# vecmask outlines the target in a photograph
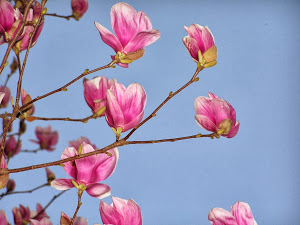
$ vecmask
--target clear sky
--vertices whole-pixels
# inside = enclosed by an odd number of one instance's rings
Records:
[[[200,72],[200,81],[190,86],[164,106],[153,119],[138,130],[129,140],[145,140],[178,137],[207,132],[200,128],[194,120],[194,99],[199,96],[207,96],[207,92],[212,92],[230,102],[237,112],[237,118],[241,123],[239,133],[232,139],[222,138],[213,140],[201,139],[170,143],[119,147],[120,157],[115,173],[104,182],[112,188],[112,195],[126,199],[133,198],[141,207],[144,225],[200,225],[209,224],[207,216],[211,208],[220,207],[229,210],[231,205],[238,201],[248,202],[258,224],[271,225],[299,224],[300,180],[299,176],[300,140],[298,136],[300,95],[299,88],[300,10],[299,1],[199,1],[192,0],[178,1],[142,1],[126,1],[138,11],[143,10],[150,18],[154,28],[160,30],[161,38],[155,43],[147,47],[144,57],[130,65],[129,70],[118,67],[88,75],[88,79],[104,75],[110,78],[115,78],[126,86],[135,81],[143,86],[147,94],[146,117],[164,100],[170,91],[176,90],[190,79],[196,68],[182,42],[182,37],[187,36],[183,26],[193,24],[208,25],[214,35],[218,51],[218,65]],[[88,68],[93,69],[109,63],[113,50],[103,43],[94,25],[95,20],[110,30],[110,7],[118,1],[91,0],[88,11],[80,21],[46,17],[44,29],[36,45],[31,49],[22,87],[34,97],[41,95],[62,86]],[[60,133],[56,151],[33,154],[21,153],[10,161],[9,168],[13,168],[57,160],[70,140],[74,140],[81,136],[86,136],[99,148],[114,142],[114,134],[103,119],[91,120],[87,124],[66,122],[47,122],[35,121],[27,124],[27,132],[22,138],[24,150],[37,148],[29,139],[35,139],[34,127],[50,125]],[[91,115],[90,109],[84,101],[82,80],[68,87],[68,92],[58,93],[35,104],[37,116],[82,118]],[[48,187],[30,194],[6,196],[0,203],[0,208],[5,210],[9,220],[13,222],[11,209],[20,203],[34,209],[37,201],[44,206],[58,191]],[[72,189],[60,197],[47,210],[53,224],[58,224],[61,211],[70,216],[76,211],[77,193]],[[17,183],[16,190],[27,190],[45,182],[45,170],[42,169],[10,175]],[[92,198],[85,193],[83,197],[83,203],[78,215],[88,218],[89,224],[101,223],[98,199]],[[64,15],[71,14],[70,1],[47,1],[48,13],[54,12]],[[69,177],[61,167],[51,167],[59,179]],[[15,86],[17,75],[8,82],[10,87]],[[2,85],[9,70],[5,70],[0,79]],[[0,53],[2,59],[7,45],[1,45]],[[109,196],[105,201],[111,203]],[[11,89],[15,96],[15,87]]]

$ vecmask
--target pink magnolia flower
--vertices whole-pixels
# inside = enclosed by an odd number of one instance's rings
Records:
[[[53,225],[51,221],[47,218],[44,218],[39,221],[34,219],[32,219],[30,221],[30,225]]]
[[[71,6],[73,13],[73,15],[75,18],[77,20],[82,17],[87,10],[88,8],[88,0],[72,0],[71,2]]]
[[[119,52],[123,54],[123,57],[129,53],[134,53],[155,42],[160,37],[160,33],[157,29],[152,29],[152,24],[148,16],[142,11],[136,12],[134,8],[129,5],[125,3],[118,3],[113,5],[111,9],[111,22],[112,28],[116,36],[100,24],[95,21],[95,25],[99,32],[103,42],[113,48],[116,53]],[[120,61],[120,66],[127,67],[129,63],[133,60],[137,59],[143,55],[143,53],[135,56],[132,55],[132,59],[130,62],[130,56],[128,61]],[[114,58],[114,56],[111,57]]]
[[[252,214],[250,206],[247,203],[238,201],[240,202],[236,202],[232,207],[231,205],[231,212],[229,212],[221,208],[214,208],[209,212],[208,216],[209,222],[210,220],[211,225],[257,225],[257,224]]]
[[[124,132],[134,127],[139,124],[142,119],[144,114],[144,110],[146,103],[146,94],[144,88],[140,85],[136,83],[129,85],[127,90],[124,85],[120,83],[115,83],[115,85],[111,87],[111,89],[107,91],[107,101],[106,120],[109,126],[113,128],[114,132],[118,135],[122,132]]]
[[[66,190],[74,187],[74,186],[78,189],[86,190],[89,195],[100,199],[106,197],[110,195],[110,188],[108,185],[97,183],[104,180],[112,174],[115,170],[118,158],[118,152],[117,148],[113,148],[108,151],[111,155],[103,154],[99,154],[75,160],[75,161],[64,163],[64,169],[67,174],[74,179],[69,179],[65,178],[61,179],[56,179],[50,183],[52,187],[58,190]],[[89,144],[83,143],[82,145],[81,152],[72,147],[67,147],[62,154],[61,159],[69,158],[77,155],[95,151],[93,147]]]
[[[79,145],[85,143],[91,145],[94,149],[98,148],[93,144],[92,144],[88,138],[84,137],[81,137],[76,140],[70,141],[69,142],[69,146],[72,147],[74,147],[78,152],[79,146]]]
[[[18,142],[14,136],[10,136],[6,141],[4,151],[6,155],[8,158],[12,157],[20,152],[21,148],[21,146],[22,146],[20,142],[18,144]]]
[[[23,224],[23,220],[27,222],[31,221],[30,220],[30,211],[29,207],[26,207],[20,204],[20,205],[19,209],[18,207],[14,207],[13,209],[13,213],[14,221],[15,225],[21,225]]]
[[[101,77],[97,76],[99,77],[96,77],[91,80],[89,80],[85,78],[83,82],[84,90],[84,97],[88,105],[92,110],[96,114],[102,107],[106,106],[106,94],[107,90],[117,81],[114,79],[108,80],[105,76]],[[104,116],[104,111],[103,113],[99,116]]]
[[[105,224],[122,225],[128,225],[126,224],[135,225],[142,225],[142,219],[141,210],[139,206],[132,199],[126,200],[120,198],[114,197],[112,197],[113,202],[111,206],[106,203],[102,201],[100,203],[100,213],[102,221]]]
[[[24,35],[21,40],[16,43],[14,47],[14,49],[19,51],[19,52],[27,49],[29,44],[30,38],[31,38],[30,35],[34,30],[34,26],[26,26]],[[32,9],[30,9],[27,17],[27,21],[29,22],[37,20],[40,14],[41,9],[41,5],[39,2],[35,2],[35,4]],[[38,26],[36,33],[35,32],[31,45],[32,48],[36,43],[38,38],[43,28],[44,24],[44,20],[43,17],[39,25]]]
[[[3,225],[9,225],[8,221],[7,220],[6,214],[5,214],[4,210],[0,210],[0,224]]]
[[[21,97],[22,105],[24,105],[31,101],[32,99],[30,95],[23,89],[21,89]],[[25,108],[23,115],[24,113],[25,117],[33,114],[35,110],[35,108],[33,104]]]
[[[207,26],[203,27],[197,24],[193,24],[188,27],[184,26],[185,30],[187,31],[188,35],[183,38],[183,42],[189,53],[194,61],[198,63],[199,62],[201,66],[206,67],[214,66],[216,63],[217,53],[217,49],[215,45],[214,38],[211,32]]]
[[[49,151],[51,151],[55,150],[54,146],[57,144],[58,140],[58,132],[56,131],[52,131],[52,129],[50,125],[44,128],[43,128],[39,126],[36,127],[35,132],[36,136],[38,140],[30,140],[33,142],[39,144],[41,149],[45,149]]]
[[[228,138],[232,138],[237,134],[239,127],[239,121],[236,121],[236,114],[235,110],[231,105],[231,104],[215,95],[212,93],[208,93],[208,97],[201,96],[196,98],[194,104],[196,114],[195,118],[197,123],[204,129],[209,131],[216,132]]]
[[[12,5],[6,0],[0,0],[0,45],[4,43],[5,42],[10,42],[14,37],[16,33],[22,19],[22,15],[19,10],[20,9],[14,9]],[[21,33],[17,39],[18,41],[24,34],[22,31]]]
[[[88,225],[87,219],[86,219],[82,217],[75,217],[75,219],[73,225]],[[62,225],[69,225],[71,221],[71,220],[66,214],[62,212],[61,214],[61,218],[60,223]]]
[[[9,88],[4,86],[0,86],[0,91],[2,94],[2,101],[0,101],[0,107],[6,107],[9,101],[10,101],[10,97],[11,93]]]

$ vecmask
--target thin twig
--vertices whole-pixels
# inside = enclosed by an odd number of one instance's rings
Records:
[[[81,207],[82,203],[81,201],[81,197],[83,193],[83,191],[79,190],[78,193],[78,201],[76,210],[71,220],[71,221],[70,225],[73,225],[73,223],[75,219],[80,207]]]
[[[41,150],[43,149],[39,148],[38,149],[32,150],[22,150],[19,152],[30,153],[36,153]]]
[[[5,196],[15,194],[30,193],[31,193],[37,190],[46,186],[49,186],[49,183],[44,183],[46,184],[43,184],[37,187],[30,190],[24,191],[20,191],[6,192],[0,195],[0,200]]]
[[[70,20],[70,18],[74,18],[74,16],[72,15],[68,16],[58,15],[55,13],[47,13],[44,15],[49,16],[61,18],[63,18],[67,20]]]
[[[51,118],[39,117],[33,116],[29,118],[32,118],[32,121],[36,120],[51,121],[66,121],[81,122],[85,123],[89,121],[88,120],[92,119],[96,119],[100,117],[96,116],[95,115],[94,113],[93,115],[80,119],[73,119],[68,117],[64,118]]]

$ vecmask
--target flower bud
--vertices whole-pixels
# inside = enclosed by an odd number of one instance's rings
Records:
[[[18,142],[14,136],[10,136],[6,141],[5,145],[4,152],[7,156],[9,158],[10,158],[19,153],[21,149],[21,142]]]
[[[76,20],[79,20],[84,14],[86,12],[88,8],[88,0],[72,0],[71,2],[72,12],[73,10],[73,15]]]
[[[13,179],[9,179],[6,186],[7,190],[7,192],[11,192],[14,191],[16,184],[14,180]]]
[[[51,151],[55,150],[55,145],[57,144],[58,140],[58,132],[56,131],[52,131],[52,129],[50,125],[44,128],[43,128],[39,126],[36,127],[35,132],[38,141],[34,140],[30,140],[33,142],[39,144],[41,149],[46,149],[47,151]]]
[[[56,179],[56,177],[54,173],[47,167],[46,166],[46,170],[47,180],[49,184],[55,179]]]
[[[22,105],[24,105],[28,103],[32,100],[31,96],[23,89],[21,89],[21,97]],[[24,117],[26,117],[33,114],[35,110],[34,106],[35,105],[31,104],[30,105],[26,107],[23,111]]]

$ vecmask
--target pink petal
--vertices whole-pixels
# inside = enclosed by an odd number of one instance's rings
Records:
[[[195,117],[196,121],[200,127],[201,127],[206,130],[210,131],[215,132],[218,130],[218,126],[217,128],[216,126],[208,117],[201,115],[196,115]]]
[[[250,206],[247,203],[243,202],[236,202],[231,208],[231,212],[234,217],[235,217],[237,222],[238,222],[238,225],[254,225],[254,221],[253,214],[252,214]]]
[[[124,124],[122,128],[122,132],[124,132],[128,131],[128,130],[133,128],[139,124],[142,120],[144,115],[144,111],[143,111],[138,115],[133,119],[133,120],[128,123]]]
[[[77,176],[76,180],[78,181],[82,181],[87,184],[92,182],[89,180],[92,180],[94,175],[92,172],[95,168],[96,160],[97,156],[95,155],[91,155],[91,156],[75,160],[76,167],[77,171]],[[93,147],[91,145],[84,143],[82,145],[82,153],[80,154],[83,154],[95,151]]]
[[[9,224],[7,220],[6,215],[4,211],[5,210],[0,210],[0,224],[3,225],[9,225]]]
[[[138,20],[137,13],[134,8],[133,8],[129,5],[125,3],[118,3],[111,7],[111,23],[113,30],[123,47],[127,45],[128,43],[138,31]]]
[[[125,218],[125,224],[138,225],[142,225],[142,219],[141,210],[139,206],[133,201],[135,200],[129,199],[127,203],[128,208],[126,217]]]
[[[73,183],[72,182],[73,179],[56,179],[51,182],[51,187],[52,187],[58,190],[66,190],[74,187]]]
[[[75,165],[73,164],[76,162],[72,161],[70,162],[68,162],[64,163],[64,169],[67,174],[75,179],[77,179],[77,170]],[[61,156],[61,159],[64,159],[72,157],[78,155],[78,153],[76,149],[72,147],[66,147]]]
[[[94,111],[95,104],[94,100],[100,99],[99,97],[99,93],[96,85],[93,81],[87,80],[89,79],[84,78],[83,82],[84,90],[84,97],[86,102],[90,108]],[[97,81],[101,79],[102,78],[98,77],[93,79],[95,81]],[[99,82],[98,85],[99,87]]]
[[[214,123],[215,123],[215,118],[211,109],[210,102],[211,104],[211,99],[206,97],[200,96],[195,99],[194,104],[195,111],[197,115],[203,115],[207,117]]]
[[[209,222],[210,220],[211,225],[239,225],[233,215],[227,211],[221,208],[214,208],[209,212],[208,217]]]
[[[116,167],[119,156],[119,153],[117,148],[113,148],[108,151],[113,156],[109,156],[106,154],[101,154],[97,155],[97,167],[96,165],[92,173],[92,177],[90,180],[91,183],[94,183],[99,182],[104,180],[111,175],[114,171]]]
[[[160,33],[158,30],[152,29],[153,30],[142,31],[138,32],[130,41],[126,46],[124,50],[124,52],[128,53],[129,52],[133,52],[141,49],[153,43],[160,38]]]
[[[205,50],[207,50],[212,47],[215,43],[214,42],[214,38],[210,30],[207,26],[205,26],[202,33],[202,38],[205,48]]]
[[[126,87],[122,84],[120,83],[116,83],[111,87],[110,91],[111,90],[116,98],[116,99],[122,108],[123,95],[124,96],[126,91]]]
[[[31,224],[32,225],[53,225],[51,221],[47,218],[44,218],[39,221],[34,219],[32,219],[30,220]]]
[[[211,107],[215,119],[217,128],[218,127],[220,123],[224,120],[228,118],[230,118],[230,109],[226,101],[223,101],[225,100],[214,98],[216,99],[212,99],[211,104],[210,103]]]
[[[140,85],[136,83],[132,84],[130,84],[126,90],[125,94],[122,100],[123,100],[122,109],[124,117],[125,123],[125,124],[129,123],[142,113],[143,113],[146,103],[146,94],[144,88]]]
[[[137,14],[139,26],[138,32],[147,30],[151,30],[152,28],[152,24],[150,19],[149,18],[144,12],[140,11]]]
[[[74,221],[74,225],[88,225],[87,219],[82,217],[76,217]]]
[[[115,208],[102,201],[100,203],[100,208],[99,208],[102,221],[104,224],[108,224],[125,225],[123,217],[119,214]]]
[[[234,127],[233,125],[230,131],[226,137],[228,138],[232,138],[232,137],[236,136],[237,133],[239,129],[240,124],[239,121],[238,121]]]
[[[188,36],[187,36],[183,38],[183,42],[188,52],[191,56],[195,62],[198,62],[199,61],[198,56],[199,47],[198,46],[196,40]]]
[[[5,93],[4,92],[0,92],[0,103],[1,103],[5,95]]]
[[[13,7],[8,1],[4,0],[0,0],[0,33],[4,32],[5,31],[9,31],[11,28],[14,22],[14,9]]]
[[[96,198],[101,199],[102,199],[109,196],[111,194],[111,190],[109,186],[105,184],[95,183],[88,185],[86,190],[89,195]]]
[[[208,97],[211,99],[216,98],[220,99],[221,98],[216,95],[210,92],[208,92]]]
[[[115,52],[122,51],[123,49],[123,48],[120,42],[116,36],[111,33],[111,32],[101,25],[99,23],[95,22],[94,22],[96,27],[98,30],[100,34],[101,38],[103,41],[105,43],[110,46],[110,47],[114,49]]]
[[[124,118],[122,110],[119,104],[119,103],[114,95],[111,90],[108,90],[107,93],[107,103],[106,116],[106,120],[109,125],[110,126],[115,128],[122,127],[124,123]]]

